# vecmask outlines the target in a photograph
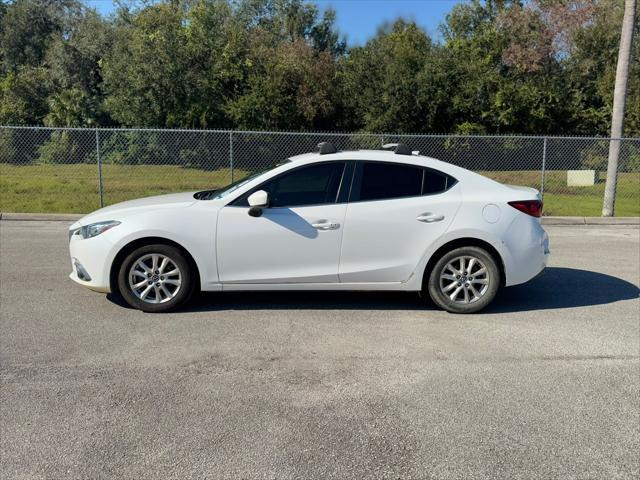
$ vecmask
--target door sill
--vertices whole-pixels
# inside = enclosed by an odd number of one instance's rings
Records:
[[[232,283],[222,284],[221,291],[261,291],[300,290],[316,290],[320,291],[325,290],[365,291],[373,291],[378,290],[382,291],[389,290],[409,290],[407,283],[397,282],[377,282],[373,283],[270,283],[266,284],[248,283],[243,284],[239,283]]]

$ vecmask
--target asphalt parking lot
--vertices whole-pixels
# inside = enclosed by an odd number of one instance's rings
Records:
[[[526,285],[503,290],[495,304],[485,313],[458,317],[423,305],[415,295],[392,293],[236,293],[202,295],[187,311],[156,316],[128,309],[102,295],[85,290],[68,280],[67,223],[0,221],[0,423],[0,471],[3,478],[91,479],[228,478],[541,478],[637,478],[640,474],[640,231],[637,227],[549,226],[553,262],[545,275]]]

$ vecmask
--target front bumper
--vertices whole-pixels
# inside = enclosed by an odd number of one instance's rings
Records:
[[[110,293],[110,269],[113,246],[107,239],[101,236],[97,236],[89,239],[84,239],[78,235],[70,235],[69,242],[69,249],[71,260],[71,272],[69,276],[73,281],[92,290],[105,293]]]

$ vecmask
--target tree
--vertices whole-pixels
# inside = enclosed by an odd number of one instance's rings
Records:
[[[20,66],[40,66],[43,60],[50,42],[54,35],[63,33],[63,23],[65,18],[83,6],[75,0],[16,0],[8,6],[4,6],[4,12],[0,18],[0,57],[2,61],[2,68],[4,72],[17,70]]]
[[[102,65],[107,110],[116,121],[128,125],[142,125],[192,127],[228,127],[234,124],[264,128],[295,128],[319,126],[331,109],[327,98],[326,85],[334,71],[332,60],[343,48],[333,27],[333,14],[329,11],[320,21],[316,6],[296,0],[246,0],[234,3],[222,0],[198,0],[147,5],[139,11],[123,10],[117,28],[117,39]],[[283,106],[281,114],[271,115],[268,111],[292,102],[296,109],[289,113]]]
[[[240,9],[246,12],[252,11],[251,21],[258,29],[269,34],[272,42],[271,46],[281,43],[294,43],[300,40],[304,40],[318,52],[327,52],[334,56],[344,54],[346,50],[346,42],[341,38],[335,27],[335,11],[330,8],[326,9],[321,19],[316,4],[299,0],[246,0],[240,3],[250,7]]]
[[[101,100],[99,67],[98,63],[107,46],[104,41],[107,25],[96,12],[73,0],[19,0],[7,6],[3,4],[5,13],[0,19],[2,43],[0,47],[2,62],[0,72],[5,72],[1,81],[2,95],[0,99],[0,121],[11,123],[42,123],[46,117],[55,118],[59,112],[48,112],[50,108],[56,109],[61,105],[60,98],[68,99],[71,94],[85,98],[85,104],[99,105]],[[98,108],[92,108],[92,123],[99,122]]]
[[[95,10],[82,8],[76,11],[71,15],[66,16],[63,23],[64,29],[64,34],[55,36],[50,40],[43,62],[51,72],[52,78],[61,89],[66,89],[75,87],[80,89],[88,95],[100,97],[101,93],[100,85],[102,81],[101,70],[101,60],[111,48],[114,34],[112,25],[104,20]]]
[[[102,62],[102,72],[106,96],[105,107],[112,117],[121,124],[133,126],[141,126],[150,125],[162,127],[186,126],[184,120],[187,115],[188,103],[187,97],[192,86],[188,74],[190,66],[189,59],[186,55],[186,39],[182,11],[174,4],[160,3],[148,6],[132,17],[130,24],[126,23],[116,26],[114,46]]]
[[[351,130],[458,133],[508,133],[605,135],[609,134],[623,1],[617,0],[467,0],[455,4],[442,26],[442,40],[435,42],[414,22],[400,20],[382,26],[374,37],[361,47],[348,48],[336,26],[334,10],[320,8],[311,0],[122,0],[113,15],[102,16],[83,0],[0,0],[0,123],[63,125],[114,125],[158,127]],[[632,46],[623,135],[640,136],[640,45]]]
[[[376,36],[362,47],[352,49],[341,69],[344,86],[345,102],[356,119],[356,127],[372,131],[388,131],[415,132],[429,130],[431,126],[427,119],[432,106],[420,102],[429,96],[420,81],[428,81],[425,65],[432,53],[432,41],[414,22],[399,20],[393,24],[381,29]],[[435,69],[435,62],[429,65]]]
[[[625,0],[625,11],[622,23],[616,75],[611,128],[611,139],[609,149],[607,176],[602,214],[604,216],[613,216],[614,212],[618,165],[618,161],[620,150],[620,141],[623,131],[629,67],[635,22],[636,8],[636,0]]]
[[[52,85],[47,70],[42,67],[23,66],[12,72],[8,72],[0,81],[0,125],[36,125],[41,124],[48,111],[47,98],[52,90]]]
[[[44,117],[43,121],[46,126],[87,127],[95,126],[95,120],[98,116],[98,108],[95,98],[90,96],[78,88],[70,88],[54,94],[49,97],[49,111]]]
[[[257,46],[249,58],[253,67],[249,73],[245,90],[237,99],[229,103],[228,110],[231,117],[240,128],[292,129],[299,130],[330,128],[329,122],[332,112],[332,95],[335,78],[335,63],[327,52],[317,53],[301,39],[291,44],[284,44],[274,47]]]
[[[190,60],[190,66],[185,75],[193,84],[186,123],[193,126],[212,127],[227,127],[231,124],[226,111],[227,105],[235,98],[246,81],[250,63],[247,59],[249,48],[249,27],[251,19],[242,15],[226,1],[214,1],[212,2],[199,2],[187,13],[186,40],[187,55]]]
[[[522,7],[519,2],[503,1],[480,2],[475,0],[467,4],[459,4],[454,7],[443,28],[446,49],[452,57],[449,70],[453,87],[451,99],[455,131],[472,128],[477,131],[504,133],[516,132],[523,133],[560,133],[567,130],[566,120],[568,115],[563,97],[562,67],[551,46],[553,40],[542,14],[537,10]]]
[[[568,99],[572,104],[572,117],[573,131],[580,134],[593,135],[608,135],[610,131],[616,66],[620,36],[619,32],[624,12],[623,3],[616,0],[601,0],[596,5],[590,22],[575,33],[574,48],[566,60],[566,77],[568,81]],[[624,134],[628,136],[637,136],[640,132],[640,45],[636,41],[632,50],[628,88],[628,99]]]
[[[310,38],[315,49],[320,52],[327,52],[333,56],[343,56],[347,51],[346,41],[340,37],[339,33],[336,29],[335,25],[336,19],[336,14],[333,9],[327,8],[324,13],[322,19],[314,23],[310,33]]]

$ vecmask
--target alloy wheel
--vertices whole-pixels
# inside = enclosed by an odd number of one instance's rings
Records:
[[[176,296],[181,288],[182,280],[182,274],[176,262],[166,255],[158,253],[150,253],[142,256],[133,263],[128,274],[128,281],[130,289],[136,297],[145,302],[155,304],[168,302]]]
[[[442,293],[455,303],[467,304],[474,303],[482,298],[489,288],[490,280],[489,272],[485,264],[477,257],[465,255],[454,258],[445,265],[440,274],[439,281],[439,285]]]

